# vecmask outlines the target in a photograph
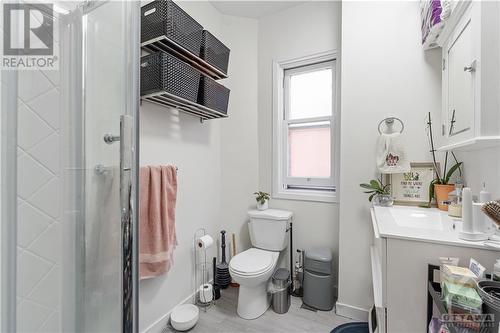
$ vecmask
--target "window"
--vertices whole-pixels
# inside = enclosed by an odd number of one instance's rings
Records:
[[[333,201],[336,193],[338,137],[336,112],[337,108],[337,67],[337,62],[335,56],[331,55],[284,63],[276,64],[275,77],[275,87],[278,91],[274,94],[275,102],[275,158],[273,196],[283,198],[328,201]]]

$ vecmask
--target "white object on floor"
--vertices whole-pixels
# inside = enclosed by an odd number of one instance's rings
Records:
[[[230,263],[230,275],[236,282],[240,284],[239,291],[237,312],[239,316],[245,319],[255,319],[262,315],[270,306],[270,299],[267,292],[267,284],[273,273],[276,267],[279,255],[279,252],[268,251],[254,248],[250,249],[240,253],[233,258]]]
[[[379,172],[387,174],[410,172],[410,164],[407,158],[402,139],[402,135],[397,132],[395,133],[383,133],[378,137],[376,156],[376,162]]]
[[[170,322],[173,328],[178,331],[186,331],[194,327],[198,321],[199,315],[199,311],[198,307],[192,304],[184,304],[176,307],[172,312],[170,316]]]
[[[270,307],[270,298],[267,293],[267,284],[275,270],[280,252],[286,248],[287,230],[288,225],[292,217],[292,212],[270,209],[264,211],[249,211],[250,221],[248,224],[251,242],[254,247],[238,254],[232,258],[229,264],[229,268],[231,276],[236,282],[240,284],[239,291],[237,312],[240,317],[246,319],[254,319],[260,317]]]

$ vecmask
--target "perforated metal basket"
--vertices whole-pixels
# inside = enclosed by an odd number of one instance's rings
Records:
[[[200,78],[200,73],[192,67],[170,54],[162,51],[141,57],[141,96],[159,92],[165,92],[188,100],[193,102],[197,102]]]
[[[162,36],[165,36],[172,41],[198,56],[200,51],[202,37],[203,27],[171,0],[155,1],[141,7],[141,42],[143,43]]]
[[[203,29],[203,34],[202,38],[201,47],[200,57],[205,60],[210,64],[220,70],[225,74],[227,74],[228,65],[230,52],[230,49],[208,31]]]
[[[211,109],[227,114],[228,105],[230,90],[212,79],[205,76],[201,76],[200,85],[198,95],[198,103]]]

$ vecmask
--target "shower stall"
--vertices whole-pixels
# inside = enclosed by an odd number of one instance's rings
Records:
[[[0,184],[0,253],[1,259],[0,332],[137,332],[138,322],[137,234],[138,134],[140,31],[140,1],[85,1],[81,2],[53,1],[49,7],[24,8],[24,20],[53,20],[52,36],[58,69],[35,68],[1,71],[0,156],[1,173]],[[22,27],[13,26],[6,28],[14,36],[18,36]]]

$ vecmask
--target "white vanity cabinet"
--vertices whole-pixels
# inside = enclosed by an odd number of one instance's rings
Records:
[[[474,1],[472,2],[462,2],[456,9],[454,20],[449,23],[454,27],[448,29],[442,37],[442,110],[439,132],[439,150],[471,150],[500,145],[500,54],[499,50],[500,42],[500,6],[497,1],[485,2]]]
[[[395,206],[393,207],[373,207],[371,212],[373,231],[373,237],[370,251],[374,300],[378,328],[376,333],[425,333],[427,329],[427,308],[428,264],[439,265],[439,257],[459,257],[461,266],[467,266],[470,258],[474,258],[486,267],[488,271],[492,269],[496,259],[500,259],[500,254],[497,250],[486,247],[482,242],[470,242],[459,239],[458,235],[462,227],[461,222],[450,218],[446,213],[435,209],[427,209],[415,207]]]

